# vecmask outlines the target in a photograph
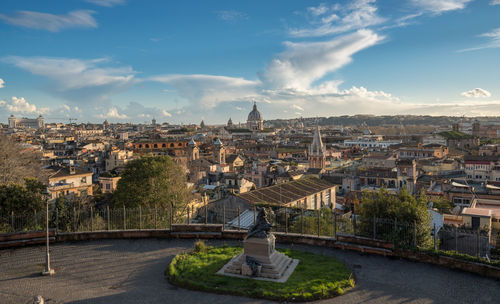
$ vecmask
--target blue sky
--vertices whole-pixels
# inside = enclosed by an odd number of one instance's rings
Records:
[[[433,0],[277,1],[215,1],[81,0],[41,1],[3,0],[0,9],[0,117],[44,115],[50,121],[61,121],[73,116],[84,122],[118,121],[143,122],[156,118],[159,122],[181,123],[199,122],[222,123],[229,119],[244,122],[254,100],[266,119],[361,114],[500,115],[500,0]]]

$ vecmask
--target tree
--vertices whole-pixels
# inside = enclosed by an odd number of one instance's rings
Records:
[[[433,204],[433,208],[434,208],[438,209],[439,212],[444,213],[451,213],[451,212],[453,208],[451,201],[447,199],[440,197],[439,198],[435,198],[431,199],[431,200]]]
[[[0,169],[0,184],[23,184],[26,178],[34,178],[39,180],[43,180],[45,176],[44,172],[41,168],[41,164],[36,153],[23,147],[8,137],[0,136]]]
[[[71,215],[70,210],[67,205],[69,205],[64,196],[60,195],[62,196],[57,197],[54,203],[55,212],[52,212],[51,224],[54,228],[56,225],[58,230],[65,231],[71,231],[72,223],[73,221]]]
[[[385,189],[380,189],[380,192],[364,192],[362,198],[358,213],[361,219],[360,228],[366,233],[371,233],[373,228],[373,218],[396,221],[395,222],[401,224],[394,229],[390,229],[389,235],[385,236],[404,246],[411,246],[413,243],[413,231],[408,231],[409,226],[412,230],[414,224],[416,228],[417,240],[417,246],[425,247],[429,245],[431,241],[430,236],[430,219],[427,209],[427,199],[423,193],[417,198],[404,190],[395,195],[391,194]]]
[[[147,156],[132,161],[127,164],[118,183],[117,188],[113,195],[112,202],[114,207],[130,207],[134,208],[140,206],[150,208],[157,206],[160,208],[168,208],[171,204],[174,209],[174,215],[185,209],[192,195],[186,185],[186,177],[182,168],[178,165],[168,156]]]
[[[32,211],[39,211],[43,210],[45,205],[44,202],[43,191],[46,187],[36,179],[28,178],[24,181],[24,185],[15,183],[5,184],[0,185],[0,214],[10,214],[12,211],[16,214]]]

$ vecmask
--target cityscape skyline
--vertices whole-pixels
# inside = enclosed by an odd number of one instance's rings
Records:
[[[6,119],[10,114],[32,117],[43,113],[49,122],[74,117],[80,121],[143,122],[156,118],[157,122],[223,124],[231,117],[234,122],[244,122],[253,102],[257,102],[265,119],[364,114],[388,115],[415,114],[466,116],[500,115],[498,59],[500,44],[500,25],[496,18],[500,9],[499,1],[448,0],[439,2],[424,0],[392,1],[276,1],[272,3],[247,3],[190,1],[181,3],[123,0],[84,0],[78,1],[52,1],[48,4],[35,1],[5,1],[0,13],[0,29],[4,42],[0,55],[0,113]]]

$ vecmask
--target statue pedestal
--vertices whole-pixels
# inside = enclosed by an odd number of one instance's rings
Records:
[[[230,260],[218,273],[223,274],[232,274],[238,276],[242,276],[256,278],[265,278],[280,281],[286,281],[293,271],[299,260],[294,260],[282,253],[275,251],[275,237],[271,233],[268,237],[264,238],[251,237],[244,240],[244,252]]]

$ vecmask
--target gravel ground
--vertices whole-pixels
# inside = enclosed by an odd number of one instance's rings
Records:
[[[262,300],[190,291],[175,287],[169,284],[164,277],[164,272],[174,255],[193,247],[193,240],[143,239],[145,240],[105,240],[58,244],[51,246],[52,267],[57,271],[54,277],[40,277],[39,272],[44,269],[45,257],[45,250],[43,246],[0,251],[0,303],[31,303],[34,295],[42,295],[50,303],[218,303],[268,303]],[[333,256],[343,261],[353,270],[356,280],[356,287],[345,295],[317,303],[500,303],[500,281],[481,277],[476,275],[420,263],[369,255],[335,249],[300,245],[294,245],[295,249]],[[208,243],[213,245],[238,244],[237,241],[213,241]]]

